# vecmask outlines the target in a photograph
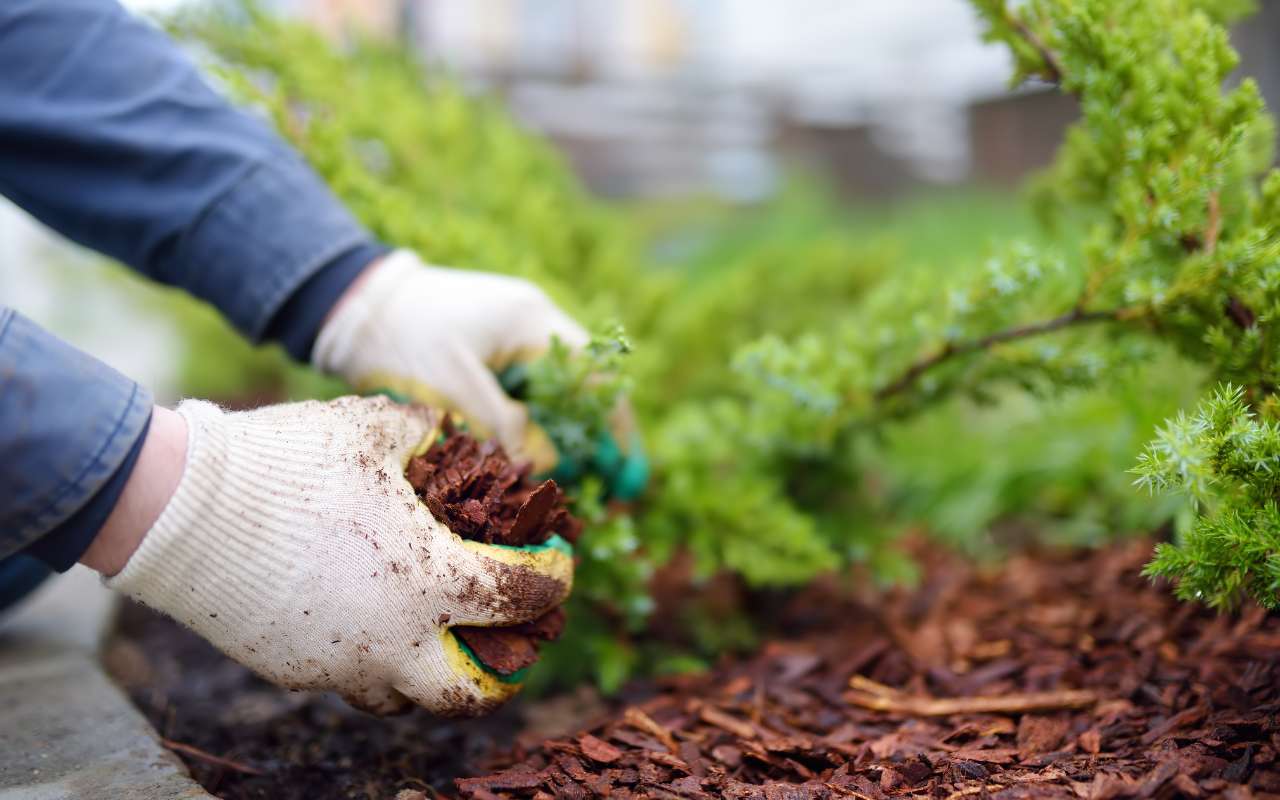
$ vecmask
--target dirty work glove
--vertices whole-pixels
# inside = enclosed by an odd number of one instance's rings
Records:
[[[412,251],[398,250],[379,261],[343,301],[322,328],[312,350],[312,363],[320,369],[343,378],[361,392],[388,390],[421,403],[459,411],[481,436],[494,436],[512,456],[532,461],[539,472],[551,468],[556,462],[555,450],[545,433],[529,421],[526,408],[505,392],[494,373],[515,362],[532,360],[548,349],[554,336],[573,349],[584,348],[590,337],[531,282],[512,277],[425,265]]]
[[[444,716],[473,715],[491,710],[519,690],[477,667],[448,629],[454,625],[510,625],[535,618],[566,599],[572,580],[572,557],[554,547],[509,548],[464,541],[431,516],[402,475],[408,460],[435,439],[441,414],[424,408],[399,406],[384,398],[345,398],[326,403],[304,401],[231,414],[207,402],[187,401],[178,407],[189,428],[187,462],[176,492],[123,570],[107,584],[184,623],[232,657],[272,682],[289,688],[333,690],[356,706],[377,713],[392,713],[416,703]]]

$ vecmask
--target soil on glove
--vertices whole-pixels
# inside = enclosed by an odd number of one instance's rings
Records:
[[[1090,554],[1015,559],[998,573],[979,573],[954,563],[933,565],[922,589],[870,605],[836,601],[817,590],[797,599],[785,617],[802,636],[769,644],[750,660],[728,664],[709,676],[673,681],[648,701],[620,708],[608,721],[495,762],[502,771],[457,781],[458,792],[469,798],[783,798],[996,797],[1131,798],[1279,797],[1280,618],[1251,606],[1230,617],[1174,601],[1166,587],[1153,586],[1138,573],[1151,553],[1147,542]]]
[[[552,479],[536,483],[530,477],[530,467],[514,465],[495,441],[482,442],[447,425],[442,439],[421,456],[410,459],[405,477],[435,517],[463,538],[484,543],[517,546],[544,544],[555,532],[573,543],[581,533],[581,524],[567,509],[565,496]],[[539,643],[556,639],[564,626],[564,612],[557,608],[531,623],[503,628],[457,626],[451,629],[487,667],[507,677],[537,662]]]

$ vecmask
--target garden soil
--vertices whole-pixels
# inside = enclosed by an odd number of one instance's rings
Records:
[[[777,636],[749,657],[727,661],[708,674],[638,686],[571,732],[549,739],[520,732],[538,705],[516,705],[489,719],[462,723],[432,720],[422,713],[382,721],[345,708],[332,697],[292,693],[269,687],[174,624],[131,605],[108,657],[134,698],[205,787],[224,798],[422,798],[436,795],[481,798],[621,797],[714,798],[1064,797],[1080,798],[1279,797],[1280,618],[1252,606],[1228,616],[1177,601],[1139,575],[1151,543],[1137,542],[1097,552],[1016,557],[995,571],[933,556],[920,588],[861,602],[832,586],[817,586],[792,598],[775,618]]]

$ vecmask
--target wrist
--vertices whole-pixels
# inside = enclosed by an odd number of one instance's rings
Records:
[[[157,406],[153,411],[151,423],[134,468],[118,500],[94,540],[81,557],[80,562],[109,578],[120,571],[140,544],[174,493],[183,474],[187,450],[187,423],[179,413]]]
[[[366,264],[342,292],[325,315],[321,323],[320,327],[321,331],[353,297],[357,296],[383,261],[386,255],[385,251]]]
[[[279,342],[292,357],[304,363],[310,359],[311,349],[322,326],[342,297],[347,296],[352,285],[388,251],[385,247],[374,242],[366,242],[340,255],[318,270],[297,289],[274,315],[264,334],[265,339]]]
[[[340,377],[362,389],[367,388],[359,385],[369,350],[382,350],[395,344],[386,340],[385,331],[399,327],[391,323],[396,317],[388,312],[395,300],[406,293],[406,279],[423,266],[412,251],[401,249],[389,252],[371,261],[338,298],[328,311],[318,331],[311,353],[311,365],[322,372]]]
[[[324,426],[299,417],[299,403],[265,407],[251,412],[227,412],[206,401],[186,400],[175,411],[185,428],[185,453],[180,478],[139,541],[130,541],[135,551],[106,582],[108,586],[175,617],[208,638],[211,634],[196,622],[204,613],[216,613],[209,625],[234,624],[260,614],[281,615],[277,603],[289,593],[287,572],[301,560],[298,548],[312,543],[297,537],[299,504],[306,504],[296,470],[299,459],[320,461],[326,440]]]

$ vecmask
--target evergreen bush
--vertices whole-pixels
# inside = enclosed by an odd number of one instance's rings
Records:
[[[636,346],[625,367],[657,472],[645,501],[621,513],[607,509],[600,487],[588,478],[578,490],[578,510],[589,520],[569,631],[549,673],[570,681],[585,670],[610,687],[638,667],[687,666],[687,659],[622,634],[642,629],[654,605],[646,586],[657,568],[686,552],[695,582],[729,571],[750,587],[794,586],[852,562],[885,579],[908,576],[912,567],[893,542],[912,521],[938,522],[971,507],[961,539],[1006,514],[1030,514],[1038,526],[1089,516],[1094,528],[1151,526],[1175,512],[1167,499],[1151,504],[1117,479],[1126,448],[1195,386],[1229,381],[1193,415],[1169,422],[1139,462],[1139,480],[1150,489],[1185,491],[1196,504],[1178,544],[1161,547],[1151,573],[1177,578],[1181,595],[1227,606],[1245,591],[1273,605],[1280,573],[1275,506],[1277,339],[1272,330],[1280,284],[1280,177],[1269,171],[1273,130],[1253,81],[1226,86],[1237,61],[1223,26],[1250,10],[1237,0],[973,0],[993,40],[1009,46],[1018,81],[1045,81],[1074,96],[1081,110],[1052,167],[1032,186],[1031,202],[1045,227],[962,265],[905,268],[889,248],[828,223],[817,236],[753,234],[714,268],[665,269],[646,263],[623,215],[586,195],[554,152],[487,100],[471,96],[394,48],[358,40],[336,49],[314,33],[252,11],[187,19],[182,28],[210,48],[235,94],[267,113],[375,234],[439,263],[514,273],[536,281],[596,330],[621,321]],[[616,391],[617,383],[582,381],[585,368],[558,357],[529,372],[544,421],[564,421],[569,437],[600,428],[605,404],[594,391]],[[1024,460],[982,458],[954,443],[960,406],[1026,407],[1027,396],[1067,423],[1031,425],[1017,442],[994,420],[983,422],[993,447],[1020,442]],[[586,367],[617,369],[617,350],[603,347]],[[1045,454],[1054,436],[1080,443],[1065,457]],[[742,640],[732,623],[722,622],[711,646]]]

